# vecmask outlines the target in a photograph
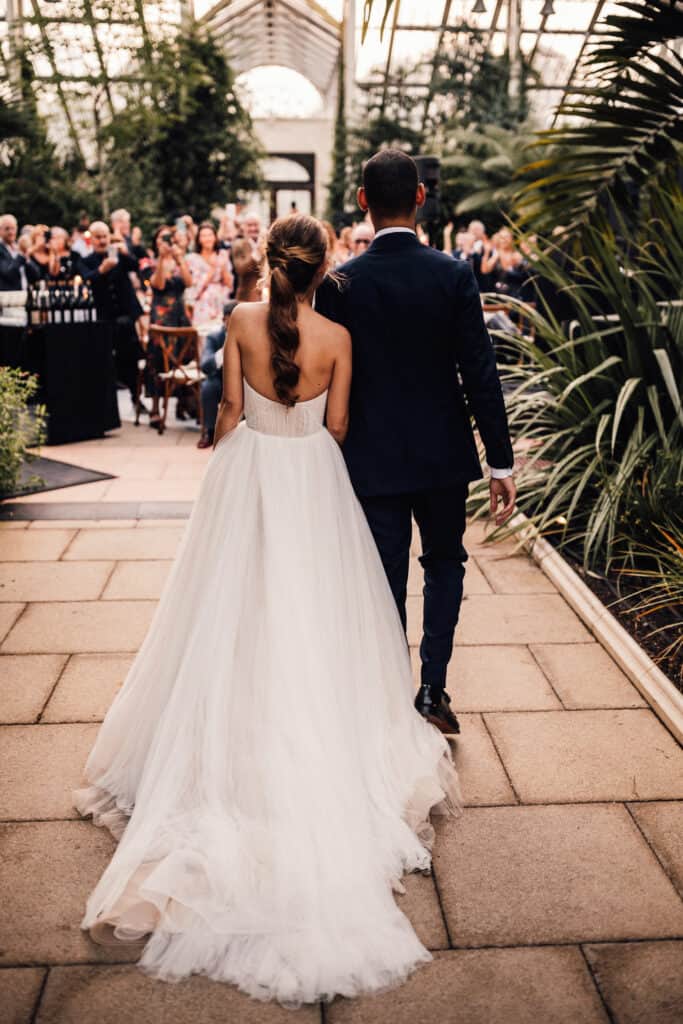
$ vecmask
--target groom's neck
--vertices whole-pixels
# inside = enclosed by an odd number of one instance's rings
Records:
[[[383,217],[373,213],[371,209],[370,215],[375,231],[378,232],[387,228],[407,228],[414,231],[416,230],[416,213],[408,216],[388,217]]]

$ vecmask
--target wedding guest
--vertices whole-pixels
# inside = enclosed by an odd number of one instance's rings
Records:
[[[130,255],[135,255],[133,251],[133,244],[131,236],[131,217],[129,212],[125,209],[121,208],[116,210],[112,213],[110,218],[111,226],[111,235],[115,238],[119,236],[124,241],[126,248]]]
[[[473,236],[474,240],[470,260],[480,292],[488,290],[488,280],[481,270],[481,266],[484,255],[491,249],[491,243],[487,235],[485,226],[482,221],[474,219],[468,224],[467,232]]]
[[[180,217],[176,225],[180,232],[186,234],[187,246],[187,250],[194,253],[198,248],[197,242],[199,229],[191,215],[185,214]]]
[[[79,256],[84,257],[91,254],[92,250],[90,235],[90,218],[86,211],[80,211],[78,225],[73,229],[71,239],[71,249],[76,252]]]
[[[228,213],[224,213],[221,217],[218,231],[219,247],[229,250],[237,236],[238,230],[236,222]]]
[[[48,273],[49,279],[59,284],[71,281],[78,270],[81,258],[69,247],[69,237],[67,231],[58,225],[51,229],[48,247]]]
[[[341,262],[345,262],[352,256],[351,245],[351,241],[353,230],[351,226],[346,226],[341,229],[339,240],[339,247],[340,255],[343,257]]]
[[[495,244],[489,250],[485,250],[481,264],[481,271],[482,277],[488,277],[489,289],[508,295],[519,296],[522,287],[528,275],[523,255],[516,248],[512,231],[506,227],[502,227],[493,238]]]
[[[133,255],[140,261],[146,259],[148,255],[148,251],[144,244],[142,229],[138,226],[134,226],[131,231],[131,246]]]
[[[138,360],[145,355],[137,335],[136,322],[143,312],[134,290],[130,275],[137,270],[137,262],[128,252],[124,240],[113,241],[107,224],[98,220],[91,225],[93,252],[81,261],[84,280],[92,289],[98,318],[114,324],[114,351],[118,379],[128,388],[135,404]],[[141,411],[147,412],[146,408],[140,403]]]
[[[219,249],[217,230],[211,222],[205,221],[199,227],[197,235],[197,251],[187,256],[187,262],[192,278],[192,286],[188,299],[192,305],[192,326],[199,327],[221,319],[224,306],[228,300],[232,286],[232,275],[227,251]]]
[[[374,230],[372,226],[369,222],[364,221],[354,226],[351,236],[350,246],[352,258],[360,255],[367,251],[374,238]]]
[[[200,366],[206,378],[201,384],[201,398],[203,413],[204,428],[201,436],[197,444],[198,448],[212,447],[218,409],[222,395],[223,348],[227,334],[229,319],[234,309],[239,304],[235,301],[229,301],[224,308],[224,322],[221,328],[207,336],[201,359]]]
[[[50,230],[48,226],[44,224],[38,224],[33,227],[30,237],[30,255],[29,260],[35,271],[37,280],[47,280],[49,277],[49,264],[50,260],[49,243],[51,236]]]
[[[16,218],[10,214],[0,215],[0,291],[19,291],[26,290],[27,286],[35,282],[38,278],[35,268],[30,265],[29,259],[31,250],[29,236],[24,236],[17,244],[17,234],[18,226]]]
[[[453,258],[458,259],[464,259],[469,260],[473,255],[475,238],[469,231],[459,231],[455,237],[455,246],[452,253]]]
[[[254,302],[261,301],[262,295],[262,288],[261,281],[263,270],[264,252],[261,244],[257,238],[245,235],[245,237],[236,239],[232,247],[232,261],[235,271],[237,282],[235,293],[235,299],[239,302]]]
[[[242,220],[242,228],[244,237],[249,239],[255,243],[262,243],[263,239],[261,221],[259,215],[253,211],[248,211],[244,216]]]

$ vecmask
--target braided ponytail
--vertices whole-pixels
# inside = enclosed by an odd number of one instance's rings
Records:
[[[298,323],[298,297],[306,294],[327,256],[327,239],[323,227],[313,218],[301,214],[276,220],[270,230],[267,242],[267,257],[271,269],[268,326],[271,342],[271,364],[274,376],[273,385],[279,401],[291,408],[299,397],[294,393],[299,381],[300,371],[294,360],[300,341]]]

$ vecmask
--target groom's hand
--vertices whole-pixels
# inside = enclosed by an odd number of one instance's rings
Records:
[[[491,517],[495,519],[496,525],[501,525],[513,514],[517,494],[515,482],[512,476],[501,478],[491,478],[489,484]],[[503,506],[498,508],[501,501]]]

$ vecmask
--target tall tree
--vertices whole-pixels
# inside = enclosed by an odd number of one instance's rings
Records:
[[[337,105],[334,136],[334,145],[332,159],[332,176],[328,187],[327,218],[336,225],[342,222],[348,197],[348,136],[346,120],[345,67],[344,56],[342,51],[339,62],[338,71],[338,82]]]

